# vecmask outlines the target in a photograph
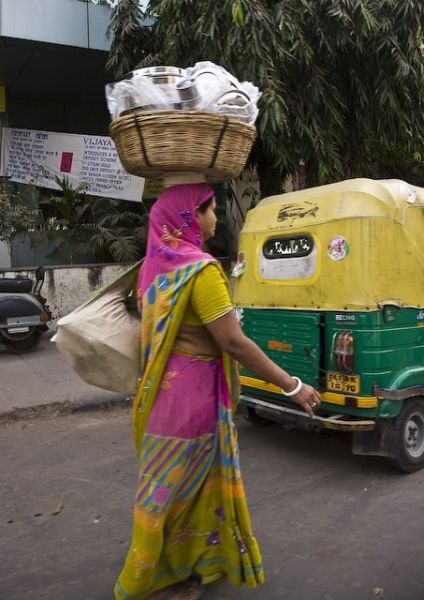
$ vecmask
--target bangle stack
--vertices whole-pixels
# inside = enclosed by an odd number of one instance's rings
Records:
[[[299,393],[301,389],[303,384],[300,378],[296,376],[294,376],[291,378],[297,381],[297,385],[296,386],[293,390],[289,392],[285,392],[281,387],[281,390],[282,394],[287,397],[291,397],[294,396]]]

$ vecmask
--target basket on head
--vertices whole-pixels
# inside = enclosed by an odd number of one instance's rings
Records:
[[[254,127],[230,117],[208,112],[172,110],[158,110],[154,111],[134,111],[111,122],[109,132],[115,143],[122,164],[130,174],[155,179],[161,178],[168,172],[177,172],[186,171],[203,173],[208,182],[224,181],[237,177],[245,165],[256,136],[256,131]]]

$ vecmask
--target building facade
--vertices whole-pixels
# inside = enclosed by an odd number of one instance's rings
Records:
[[[110,45],[106,33],[110,18],[111,8],[79,0],[0,0],[0,80],[4,101],[1,114],[1,126],[63,132],[106,135],[109,118],[104,97],[104,84],[113,77],[105,71],[105,65]]]

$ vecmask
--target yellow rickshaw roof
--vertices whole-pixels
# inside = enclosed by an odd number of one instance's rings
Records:
[[[401,224],[405,224],[407,208],[415,206],[424,206],[424,188],[417,187],[400,180],[375,180],[364,178],[357,178],[323,186],[272,196],[264,199],[252,210],[248,212],[244,228],[244,232],[262,231],[302,225],[308,226],[342,219],[364,217],[378,217],[391,219]]]
[[[424,307],[424,253],[422,239],[424,228],[424,190],[398,180],[353,179],[337,183],[267,198],[247,213],[246,220],[240,236],[240,251],[244,256],[244,273],[235,281],[234,298],[236,303],[243,307],[286,308],[304,310],[376,310],[384,303],[420,308]],[[313,242],[315,257],[302,264],[289,263],[283,268],[281,263],[263,263],[263,247],[272,238],[307,235]],[[335,240],[344,240],[345,248],[343,256],[335,259],[330,251]],[[294,269],[290,276],[289,265]]]

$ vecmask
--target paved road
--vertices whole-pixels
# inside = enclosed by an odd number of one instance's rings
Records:
[[[123,395],[105,390],[89,385],[82,381],[65,361],[48,335],[44,335],[38,347],[33,351],[26,354],[15,355],[7,351],[4,347],[0,345],[0,421],[4,418],[13,417],[20,417],[36,413],[65,410],[66,407],[75,407],[100,405],[106,402],[118,402],[124,399]]]
[[[351,456],[348,436],[333,434],[325,436],[303,432],[284,432],[276,425],[258,430],[240,419],[239,430],[243,472],[256,534],[262,546],[268,583],[257,591],[235,588],[226,584],[210,589],[207,600],[376,600],[422,600],[424,596],[424,548],[423,539],[424,471],[407,476],[396,473],[379,460]],[[130,416],[127,408],[111,412],[84,413],[46,420],[24,421],[0,426],[1,517],[0,538],[0,598],[6,600],[112,600],[112,587],[126,551],[130,530],[130,509],[136,474],[136,463],[130,435]]]

